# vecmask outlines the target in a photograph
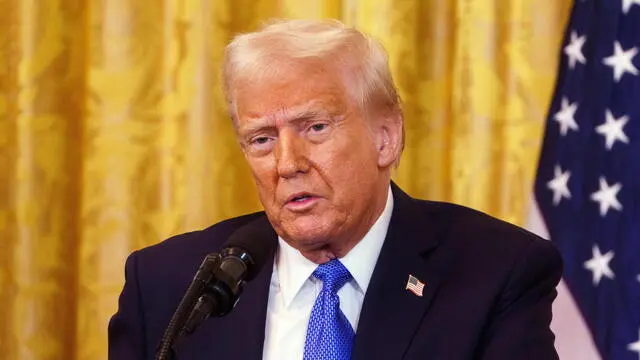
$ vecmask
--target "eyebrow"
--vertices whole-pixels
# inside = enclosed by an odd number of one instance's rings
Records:
[[[285,114],[281,121],[283,123],[294,125],[307,122],[313,119],[325,117],[326,118],[335,118],[328,111],[311,108],[296,112],[290,115]],[[249,135],[258,132],[269,129],[274,129],[276,126],[276,117],[280,117],[281,115],[270,114],[266,116],[258,118],[254,118],[254,123],[247,125],[241,129],[243,136]],[[286,111],[290,113],[292,111]]]

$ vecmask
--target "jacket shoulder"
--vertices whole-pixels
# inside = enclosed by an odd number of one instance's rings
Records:
[[[418,206],[431,224],[436,224],[438,236],[441,240],[444,247],[454,250],[462,258],[478,265],[487,264],[491,267],[501,264],[510,267],[515,265],[516,260],[528,252],[539,253],[545,257],[560,259],[560,254],[555,244],[542,238],[537,235],[518,226],[496,218],[480,211],[463,206],[444,202],[417,200]]]
[[[136,259],[139,280],[141,284],[141,292],[146,293],[153,293],[157,291],[175,291],[174,286],[182,287],[190,281],[193,275],[207,254],[219,251],[232,233],[238,228],[252,220],[265,215],[262,211],[225,220],[204,229],[185,233],[173,236],[157,244],[136,251],[130,257]]]
[[[264,212],[257,212],[250,214],[244,215],[224,220],[208,227],[204,229],[188,232],[172,236],[161,242],[144,248],[137,251],[137,256],[144,258],[157,258],[159,259],[169,257],[173,259],[178,259],[184,256],[202,255],[202,257],[211,252],[220,250],[227,239],[236,229],[256,218],[264,216]]]

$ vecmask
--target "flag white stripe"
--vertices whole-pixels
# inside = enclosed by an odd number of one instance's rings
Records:
[[[602,360],[593,342],[589,329],[580,313],[578,308],[564,281],[561,281],[557,288],[558,296],[553,305],[553,319],[551,324],[551,328],[556,336],[556,340],[555,345],[561,360]],[[531,207],[529,214],[527,225],[527,229],[546,239],[550,239],[548,230],[545,224],[534,196],[532,196]]]

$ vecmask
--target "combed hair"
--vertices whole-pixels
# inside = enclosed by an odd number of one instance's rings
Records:
[[[355,29],[348,27],[336,20],[315,21],[311,20],[276,20],[267,24],[259,31],[236,36],[226,47],[223,69],[223,84],[230,117],[236,122],[237,114],[234,93],[234,84],[240,80],[258,81],[265,76],[272,76],[286,70],[287,60],[306,59],[315,59],[335,64],[341,70],[347,91],[365,114],[375,113],[379,111],[397,113],[401,122],[402,116],[400,101],[388,64],[388,58],[385,50],[379,42]],[[402,133],[402,144],[400,152],[404,146],[404,127]]]

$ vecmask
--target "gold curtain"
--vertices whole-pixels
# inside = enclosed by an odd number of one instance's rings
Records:
[[[408,144],[395,179],[414,196],[452,201],[474,207],[521,225],[535,168],[544,118],[554,82],[558,52],[571,0],[279,0],[0,0],[0,240],[0,353],[3,359],[106,359],[106,327],[122,285],[124,259],[133,250],[160,241],[172,234],[200,228],[225,218],[260,209],[249,172],[238,150],[222,101],[218,71],[224,45],[235,33],[251,30],[270,17],[338,18],[378,37],[385,44],[404,103]]]

